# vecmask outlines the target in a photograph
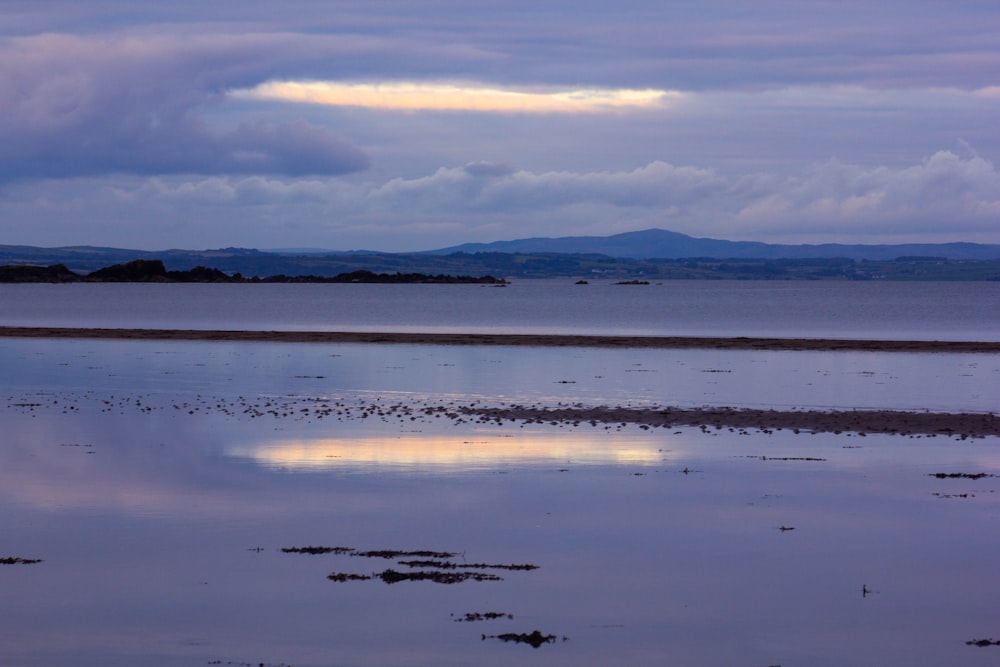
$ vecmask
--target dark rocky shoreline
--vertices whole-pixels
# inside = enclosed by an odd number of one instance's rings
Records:
[[[88,274],[79,274],[60,264],[48,266],[22,265],[0,266],[0,283],[188,283],[365,283],[398,284],[484,284],[506,285],[506,281],[492,276],[459,276],[439,274],[435,275],[419,273],[376,273],[365,270],[358,270],[333,276],[301,275],[290,276],[281,274],[265,277],[245,277],[238,273],[228,274],[218,269],[199,266],[184,271],[168,271],[161,260],[136,260],[99,269]]]

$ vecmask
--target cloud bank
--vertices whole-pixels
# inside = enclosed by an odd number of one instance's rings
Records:
[[[124,36],[97,39],[54,35],[9,39],[0,45],[0,164],[0,179],[46,178],[119,173],[146,174],[221,174],[225,173],[342,174],[367,168],[368,155],[326,128],[299,120],[273,120],[234,123],[224,128],[214,128],[198,113],[220,104],[227,81],[247,76],[261,66],[260,49],[280,47],[286,39],[257,37],[172,39]]]
[[[177,239],[205,238],[207,247],[220,247],[246,227],[253,228],[263,247],[287,247],[290,236],[317,247],[370,250],[373,237],[382,240],[377,249],[396,251],[426,250],[453,244],[456,238],[479,241],[536,236],[601,235],[660,226],[696,236],[788,242],[904,242],[917,239],[949,241],[960,228],[964,240],[992,242],[1000,212],[1000,173],[990,161],[943,151],[905,168],[868,167],[831,160],[792,177],[763,172],[723,174],[711,169],[657,162],[630,171],[600,172],[533,172],[488,162],[441,169],[421,178],[396,178],[383,182],[346,182],[338,177],[298,178],[216,176],[194,179],[175,177],[142,178],[108,188],[89,180],[65,181],[62,186],[25,184],[15,189],[0,208],[4,220],[32,208],[51,219],[71,218],[75,209],[91,211],[80,227],[88,233],[101,230],[147,247],[191,247]],[[79,230],[68,235],[77,243]]]

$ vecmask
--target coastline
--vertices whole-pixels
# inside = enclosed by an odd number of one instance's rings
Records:
[[[950,353],[1000,353],[1000,341],[878,340],[866,339],[748,337],[660,336],[627,336],[605,335],[370,332],[334,331],[271,331],[225,330],[0,326],[0,338],[95,339],[187,341],[311,343],[370,343],[393,344],[624,348],[801,351],[845,351]]]

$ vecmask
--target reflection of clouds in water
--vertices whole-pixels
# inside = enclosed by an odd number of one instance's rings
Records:
[[[203,648],[184,643],[181,661],[207,663],[221,655],[270,659],[275,635],[288,640],[272,663],[303,664],[318,655],[355,651],[355,664],[391,663],[397,647],[425,651],[433,662],[481,662],[479,630],[454,623],[450,614],[498,608],[572,638],[558,648],[568,664],[641,662],[641,655],[684,655],[685,664],[736,664],[777,626],[785,636],[806,637],[803,650],[818,664],[854,664],[861,649],[882,665],[947,664],[953,640],[990,617],[994,537],[980,528],[990,521],[998,480],[936,480],[927,472],[995,470],[987,442],[959,443],[947,438],[911,440],[896,436],[772,435],[673,429],[606,431],[599,426],[489,425],[430,418],[416,426],[377,418],[311,421],[292,416],[252,418],[233,409],[236,400],[203,395],[194,414],[173,409],[174,397],[156,394],[118,396],[110,407],[96,394],[62,415],[67,396],[50,393],[48,407],[18,410],[0,405],[0,490],[5,544],[45,562],[4,588],[11,609],[4,626],[35,656],[51,650],[54,638],[74,659],[44,661],[54,665],[78,664],[80,652],[95,646],[94,664],[105,664],[118,635],[134,638],[137,653],[178,645],[178,637],[208,637]],[[431,587],[350,587],[325,580],[338,562],[323,557],[280,554],[279,547],[309,544],[454,550],[479,558],[539,564],[529,580],[504,571],[503,606],[494,608],[497,587],[461,588],[465,607]],[[862,583],[886,593],[874,602],[902,601],[876,623],[856,623]],[[753,663],[771,664],[784,638],[755,651]],[[376,567],[353,558],[344,571],[366,573]],[[946,500],[930,495],[967,490],[978,497]],[[321,466],[332,455],[347,468]],[[301,408],[310,399],[284,397]],[[730,641],[711,642],[722,631]]]
[[[465,436],[396,436],[307,439],[287,439],[228,447],[225,452],[231,456],[250,459],[265,467],[300,471],[344,468],[385,471],[395,469],[420,469],[442,472],[514,465],[523,466],[554,464],[623,465],[651,466],[663,463],[666,455],[657,447],[663,438],[625,439],[603,434],[598,437],[588,434],[547,434],[541,431],[511,436],[471,434]]]
[[[57,393],[46,400],[49,405],[25,412],[0,411],[0,427],[7,436],[0,450],[0,496],[18,505],[54,512],[107,511],[128,515],[167,516],[192,514],[224,516],[274,512],[268,504],[243,497],[245,488],[262,483],[238,469],[218,465],[213,455],[229,435],[218,420],[143,412],[145,403],[123,412],[108,408],[102,400],[77,401]],[[75,407],[65,415],[59,411],[62,405]]]
[[[154,403],[146,396],[140,405],[127,398],[109,407],[98,397],[79,402],[60,394],[28,411],[0,411],[0,425],[8,436],[0,452],[0,496],[18,505],[48,512],[108,511],[125,515],[156,517],[183,516],[249,518],[279,515],[310,501],[324,498],[326,475],[275,475],[275,470],[337,474],[344,472],[429,472],[451,476],[496,467],[547,468],[587,466],[653,466],[671,455],[661,452],[666,435],[565,431],[544,427],[525,430],[512,425],[485,435],[481,426],[423,423],[424,434],[401,434],[399,423],[354,418],[331,426],[290,417],[234,420],[232,411],[186,413],[167,405],[145,412]],[[359,497],[349,501],[356,509],[371,504],[372,500]],[[325,436],[331,427],[343,435],[339,439]],[[59,411],[64,404],[75,406],[67,415]],[[204,397],[203,405],[218,404],[215,399]]]

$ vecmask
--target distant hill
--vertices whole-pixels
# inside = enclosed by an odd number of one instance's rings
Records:
[[[495,276],[509,278],[591,278],[599,280],[639,279],[672,280],[682,279],[797,280],[1000,280],[1000,246],[968,243],[887,245],[781,245],[696,238],[669,231],[656,229],[601,237],[536,238],[485,244],[469,244],[419,253],[338,252],[291,249],[280,252],[241,248],[151,251],[83,246],[48,248],[0,245],[0,267],[56,267],[50,272],[56,281],[63,271],[84,274],[137,260],[162,262],[165,271],[190,271],[208,266],[229,276],[262,277],[332,277],[357,271],[391,274],[424,274],[436,276]],[[30,271],[10,272],[11,277],[49,274]]]
[[[649,229],[644,231],[628,232],[604,237],[590,236],[548,238],[542,237],[487,243],[471,243],[434,250],[430,254],[440,255],[483,252],[595,254],[634,259],[655,259],[707,258],[728,259],[817,259],[846,258],[858,260],[891,260],[901,257],[938,257],[957,260],[975,260],[1000,259],[1000,245],[967,243],[872,245],[852,244],[786,245],[698,238],[675,232],[659,229]]]

